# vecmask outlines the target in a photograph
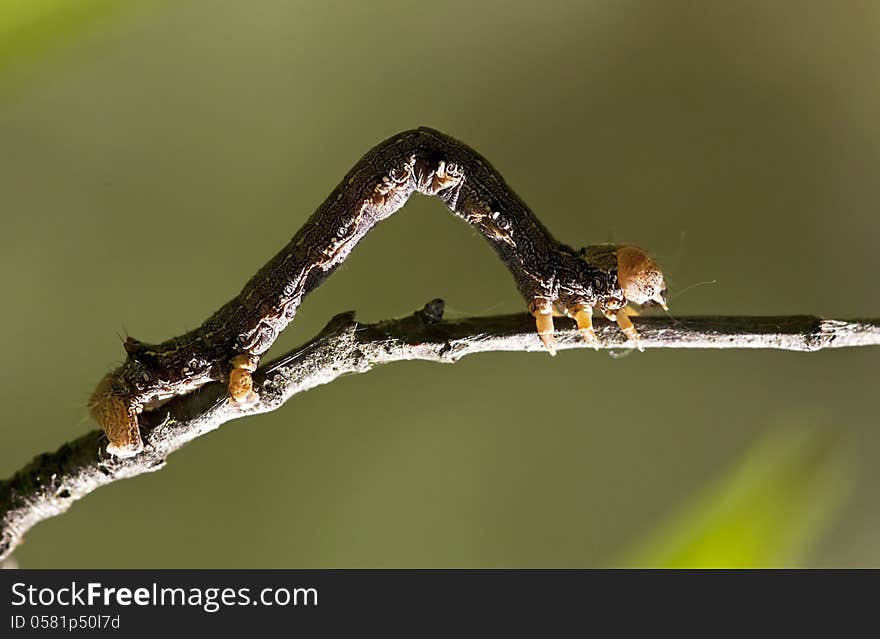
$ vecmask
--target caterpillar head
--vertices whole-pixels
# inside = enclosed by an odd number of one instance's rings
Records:
[[[666,298],[667,294],[667,286],[662,271],[659,266],[647,252],[637,246],[625,245],[616,248],[618,282],[626,298],[630,302],[641,305],[658,305],[667,310]]]

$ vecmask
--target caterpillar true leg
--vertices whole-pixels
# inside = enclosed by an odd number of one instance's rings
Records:
[[[544,346],[551,356],[555,356],[557,341],[555,335],[555,331],[553,317],[554,308],[552,303],[546,299],[536,299],[529,306],[529,311],[535,319],[537,332]]]
[[[623,307],[616,312],[615,316],[616,322],[621,330],[627,337],[630,340],[634,342],[639,351],[644,351],[644,347],[641,343],[641,339],[630,318],[626,311],[626,307]]]
[[[594,348],[598,350],[598,339],[593,328],[592,318],[593,310],[589,305],[579,305],[571,309],[573,313],[572,317],[576,320],[578,329],[584,341],[590,343]]]

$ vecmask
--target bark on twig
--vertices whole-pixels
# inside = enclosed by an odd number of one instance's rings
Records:
[[[97,429],[61,446],[56,452],[41,454],[9,479],[0,483],[0,560],[10,555],[32,525],[66,511],[72,503],[101,486],[164,467],[167,456],[190,441],[234,419],[277,409],[293,396],[349,373],[364,373],[376,366],[396,361],[417,360],[452,363],[469,354],[493,351],[543,351],[531,318],[524,314],[442,321],[443,301],[435,300],[411,316],[372,324],[357,323],[352,312],[336,315],[313,341],[261,367],[254,377],[261,401],[242,409],[226,403],[224,385],[213,383],[141,417],[146,450],[132,459],[119,459],[105,454],[103,433]],[[762,348],[807,351],[842,347],[880,345],[880,319],[840,321],[808,316],[759,317],[717,316],[709,317],[643,317],[635,320],[645,348]],[[597,319],[596,326],[600,349],[627,348],[625,340],[616,327]],[[589,348],[565,320],[558,320],[558,350]]]

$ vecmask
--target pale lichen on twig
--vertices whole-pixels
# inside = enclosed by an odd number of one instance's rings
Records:
[[[436,299],[409,317],[368,324],[357,323],[352,312],[336,315],[313,341],[261,367],[254,377],[260,400],[241,409],[226,400],[226,387],[220,383],[210,384],[140,417],[146,447],[142,455],[122,460],[106,454],[103,433],[97,429],[61,446],[56,452],[40,454],[9,479],[0,483],[0,560],[10,555],[31,527],[43,520],[64,513],[72,503],[103,485],[163,468],[167,456],[190,441],[238,417],[276,410],[293,396],[347,374],[366,372],[376,366],[397,361],[416,360],[451,363],[469,354],[494,351],[545,351],[534,329],[534,319],[524,314],[442,321],[443,302]],[[710,317],[642,317],[636,320],[644,348],[754,348],[810,351],[831,348],[880,345],[880,319],[838,321],[804,315],[771,317],[714,316]],[[629,347],[624,337],[612,324],[599,321],[596,325],[599,349],[620,349]],[[593,347],[582,340],[574,327],[560,326],[558,350]]]

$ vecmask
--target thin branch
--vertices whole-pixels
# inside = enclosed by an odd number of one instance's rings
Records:
[[[147,449],[135,458],[119,459],[106,454],[101,430],[94,430],[52,452],[40,455],[12,477],[0,484],[0,560],[8,556],[34,524],[65,512],[72,503],[100,487],[125,478],[161,469],[165,465],[167,456],[190,441],[238,417],[276,410],[293,396],[349,373],[364,373],[381,364],[409,360],[453,363],[468,354],[495,351],[543,351],[531,318],[523,314],[442,321],[443,300],[435,300],[410,317],[369,324],[357,323],[352,312],[335,316],[314,340],[262,367],[254,376],[261,400],[243,409],[225,402],[225,387],[215,382],[140,417]],[[718,316],[677,318],[645,317],[635,320],[645,348],[760,348],[812,351],[828,348],[880,345],[880,319],[844,321],[826,320],[812,316],[752,317]],[[601,349],[627,349],[627,344],[617,328],[599,319],[595,325]],[[559,320],[559,350],[589,347],[564,320]]]

